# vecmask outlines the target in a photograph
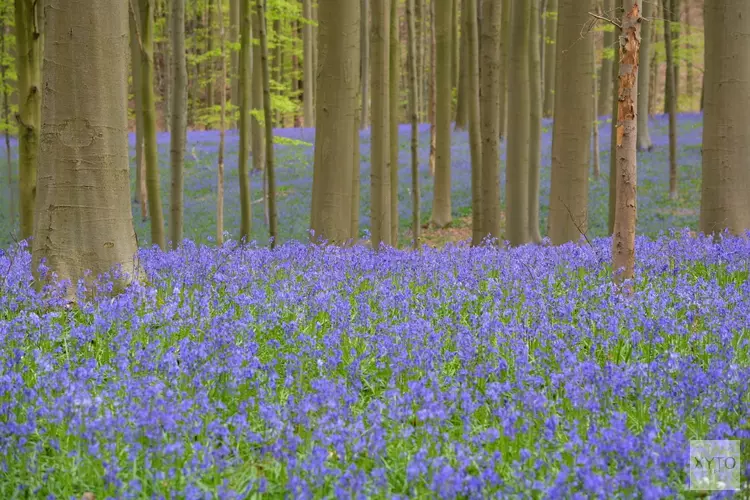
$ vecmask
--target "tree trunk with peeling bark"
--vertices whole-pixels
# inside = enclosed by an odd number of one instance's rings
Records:
[[[41,152],[35,213],[36,222],[32,247],[32,269],[39,279],[39,264],[43,260],[48,270],[46,279],[55,273],[60,280],[70,280],[69,299],[75,300],[79,279],[85,278],[87,286],[100,275],[118,267],[130,276],[112,276],[123,285],[138,275],[136,238],[132,222],[129,179],[127,97],[128,43],[128,5],[120,0],[97,0],[95,7],[89,0],[70,0],[46,11],[44,52],[46,61],[43,77]]]
[[[620,36],[619,58],[620,64],[618,83],[618,108],[616,138],[617,169],[616,188],[617,192],[614,229],[612,241],[612,258],[615,283],[620,284],[634,277],[637,200],[637,126],[636,115],[638,95],[637,84],[639,64],[641,29],[640,1],[629,7],[629,0],[623,0],[622,36]],[[629,285],[627,291],[633,289]]]
[[[750,230],[750,138],[750,125],[747,120],[750,115],[750,60],[750,36],[750,5],[745,0],[712,0],[704,4],[705,34],[705,81],[702,176],[700,224],[701,231],[706,234],[718,234],[725,230],[738,235]]]

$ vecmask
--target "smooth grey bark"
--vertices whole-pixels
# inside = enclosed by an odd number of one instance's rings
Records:
[[[735,234],[743,234],[750,229],[750,103],[750,36],[750,4],[743,0],[713,0],[704,4],[705,34],[705,80],[702,175],[700,229],[704,234],[717,234],[725,230]]]
[[[638,94],[639,92],[637,120],[638,122],[637,133],[637,149],[640,151],[650,151],[653,147],[649,129],[649,95],[651,79],[651,40],[652,36],[654,4],[651,0],[643,3],[643,17],[649,21],[642,23],[641,32],[640,59],[643,63],[639,65],[638,82]]]
[[[354,76],[359,74],[360,2],[348,0],[334,0],[320,3],[319,12],[318,44],[320,67],[317,72],[316,121],[311,218],[311,226],[315,239],[342,245],[358,234],[353,233],[354,159],[358,157],[359,147],[353,140],[353,134],[358,134],[357,120],[359,113],[358,102],[360,81]]]
[[[501,236],[500,221],[500,165],[499,156],[500,136],[499,132],[500,126],[499,106],[502,74],[501,48],[503,32],[502,3],[485,0],[482,4],[481,36],[482,40],[480,47],[481,59],[481,111],[482,155],[481,232],[483,238],[488,236],[494,240],[499,240]]]
[[[556,52],[557,20],[558,0],[547,0],[547,5],[545,15],[546,28],[545,29],[545,40],[546,46],[544,64],[544,80],[545,84],[544,88],[543,117],[552,117],[554,110],[555,81],[556,58],[555,60]]]
[[[183,171],[187,126],[187,68],[185,44],[185,0],[171,0],[171,54],[172,74],[174,78],[172,92],[170,138],[171,184],[170,209],[170,237],[172,246],[175,250],[181,243],[183,238],[183,222],[184,218],[183,207],[184,177]]]
[[[593,107],[591,92],[593,45],[592,37],[580,38],[578,27],[586,24],[593,6],[592,0],[560,0],[559,5],[557,33],[557,47],[556,92],[552,147],[552,173],[550,199],[549,235],[553,245],[560,245],[571,241],[576,242],[586,233],[588,226],[588,187]]]
[[[482,147],[481,126],[479,102],[480,97],[479,66],[479,34],[477,14],[477,0],[464,0],[466,7],[466,16],[464,22],[464,30],[466,34],[466,54],[467,58],[466,65],[468,72],[466,79],[466,93],[468,117],[471,164],[472,218],[472,244],[476,246],[481,244],[483,238],[481,221],[482,169]]]
[[[251,97],[250,101],[252,110],[251,115],[251,133],[252,165],[254,171],[263,172],[265,164],[265,135],[264,128],[258,116],[263,114],[263,94],[262,73],[260,69],[261,59],[261,54],[260,45],[253,42],[251,50],[252,55],[251,70]],[[256,13],[251,15],[252,23],[251,27],[253,40],[256,40],[260,29],[260,24]]]
[[[539,40],[539,27],[540,9],[539,0],[528,0],[530,4],[530,32],[529,60],[530,82],[529,92],[530,104],[529,174],[528,187],[529,188],[528,201],[529,212],[528,219],[530,241],[534,243],[541,243],[539,214],[540,202],[541,138],[542,134],[542,70],[538,40]]]
[[[360,0],[361,17],[360,26],[360,56],[361,66],[360,70],[361,96],[361,106],[360,129],[366,129],[369,125],[369,85],[370,81],[369,74],[369,13],[369,0]]]
[[[407,0],[406,9],[408,44],[407,64],[409,80],[409,110],[411,130],[411,172],[412,206],[412,228],[413,248],[416,250],[420,248],[421,233],[420,220],[420,193],[418,147],[419,143],[418,128],[417,78],[416,59],[416,34],[414,14],[414,0]]]
[[[135,106],[135,150],[136,172],[135,198],[138,203],[140,208],[142,221],[146,221],[148,217],[145,165],[143,157],[143,108],[141,74],[139,31],[138,13],[134,9],[129,9],[129,18],[132,76],[132,81]]]
[[[219,143],[217,163],[217,176],[216,241],[218,246],[222,246],[224,242],[224,185],[225,155],[226,115],[227,93],[227,68],[226,45],[226,37],[223,8],[218,9],[219,37],[220,63],[220,102]]]
[[[41,27],[43,16],[41,9],[41,3],[28,0],[15,0],[14,8],[15,22],[18,101],[18,112],[16,116],[18,127],[19,208],[21,239],[28,239],[34,233],[34,217],[37,188],[37,173],[39,166],[39,157],[41,114],[41,92],[43,47],[45,42]]]
[[[389,116],[390,128],[389,132],[390,152],[390,191],[389,195],[390,205],[390,221],[391,243],[394,247],[398,246],[399,217],[398,210],[399,205],[398,188],[399,150],[399,136],[398,132],[400,100],[401,59],[400,55],[401,47],[400,41],[399,6],[398,0],[391,0],[389,18],[390,16],[389,31],[390,40],[389,51]]]
[[[251,91],[250,76],[252,41],[251,36],[251,9],[250,0],[241,0],[239,13],[240,23],[239,81],[240,97],[239,120],[239,147],[238,170],[241,213],[240,241],[249,242],[252,223],[250,186],[250,181],[248,173],[248,163],[250,139],[250,123]]]
[[[507,139],[506,192],[506,237],[512,246],[524,245],[530,241],[528,220],[529,210],[528,192],[529,188],[530,97],[529,84],[529,61],[530,5],[527,0],[513,0],[512,11],[508,100],[508,124]]]
[[[431,222],[435,227],[442,228],[447,226],[452,222],[451,203],[451,130],[450,126],[451,116],[451,37],[452,11],[451,6],[452,0],[435,0],[435,62],[434,66],[435,76],[435,98],[436,104],[435,115],[436,155],[432,213]]]
[[[670,199],[676,199],[678,195],[677,186],[677,136],[676,131],[677,91],[676,68],[678,67],[674,62],[672,33],[671,24],[669,19],[670,11],[670,0],[663,0],[664,30],[664,40],[666,56],[666,61],[665,108],[669,121],[669,195]],[[673,1],[671,5],[676,4]]]
[[[263,104],[265,128],[265,150],[268,209],[268,218],[270,247],[274,248],[278,241],[275,177],[273,140],[273,122],[270,93],[270,76],[268,56],[267,25],[265,11],[265,0],[256,0],[260,45],[260,69],[262,76]]]
[[[32,247],[32,269],[40,279],[39,264],[43,261],[48,270],[44,278],[49,279],[54,272],[59,280],[71,280],[67,292],[69,299],[75,301],[79,279],[85,279],[87,285],[102,274],[118,267],[122,275],[112,277],[122,285],[139,275],[135,260],[137,250],[130,203],[127,107],[127,81],[129,38],[127,3],[116,0],[98,0],[94,7],[89,0],[67,0],[46,11],[44,55],[45,59],[42,87],[42,120],[38,188],[35,210],[36,222]]]

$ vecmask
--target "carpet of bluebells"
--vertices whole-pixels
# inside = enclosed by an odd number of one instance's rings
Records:
[[[276,250],[228,243],[220,248],[191,244],[170,254],[144,248],[138,255],[145,277],[112,299],[104,281],[95,296],[69,308],[55,286],[36,293],[29,274],[30,256],[22,244],[0,254],[0,498],[72,498],[90,490],[100,498],[438,498],[536,497],[551,498],[673,497],[685,492],[689,439],[750,438],[750,241],[729,237],[717,243],[682,232],[655,239],[639,238],[636,288],[631,298],[612,292],[609,241],[595,238],[590,245],[543,246],[512,249],[453,246],[419,252],[326,248],[290,242]],[[750,461],[745,450],[745,478]]]
[[[667,228],[697,228],[700,197],[701,138],[702,123],[700,114],[679,115],[678,128],[679,198],[671,201],[668,195],[668,142],[666,117],[658,116],[651,120],[650,129],[655,146],[653,151],[639,154],[639,233],[655,236]],[[306,240],[308,236],[312,181],[314,129],[280,129],[275,131],[278,143],[276,147],[279,224],[280,241]],[[189,131],[185,167],[185,237],[196,242],[209,243],[215,234],[216,214],[216,171],[219,135],[216,131]],[[471,203],[469,142],[466,130],[453,133],[452,162],[452,192],[453,212],[456,217],[469,215]],[[610,122],[601,121],[602,174],[599,179],[590,178],[590,236],[605,236],[607,226]],[[227,151],[225,209],[225,229],[236,238],[240,225],[239,184],[236,163],[239,145],[236,130],[227,132]],[[408,228],[411,218],[409,125],[400,126],[400,172],[399,209],[404,245],[409,243]],[[542,144],[541,201],[541,234],[546,233],[550,189],[551,141],[551,122],[545,119]],[[428,171],[429,125],[420,125],[420,180],[422,187],[422,214],[426,223],[431,210],[433,180]],[[370,194],[370,130],[361,133],[362,170],[361,231],[369,229]],[[158,138],[162,201],[165,215],[169,214],[169,134],[161,133]],[[254,220],[251,240],[267,243],[267,230],[262,202],[252,206]],[[150,245],[150,222],[141,220],[138,206],[134,203],[135,224],[140,245]],[[0,249],[14,242],[7,215],[7,208],[0,208]],[[253,201],[262,200],[262,173],[253,172],[250,181]],[[135,192],[134,136],[130,135],[131,191]],[[0,199],[7,200],[7,182],[0,184]]]

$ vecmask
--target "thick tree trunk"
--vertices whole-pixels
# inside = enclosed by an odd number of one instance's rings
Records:
[[[669,195],[670,199],[676,199],[678,195],[677,178],[677,150],[676,143],[677,139],[676,130],[677,89],[676,74],[675,70],[678,66],[674,62],[672,32],[670,20],[669,0],[663,0],[664,28],[665,36],[664,40],[667,64],[666,63],[665,104],[665,110],[669,117]],[[672,5],[676,4],[673,0]]]
[[[482,169],[482,140],[479,101],[480,97],[479,66],[479,35],[477,9],[477,0],[464,0],[465,6],[464,31],[466,35],[466,64],[467,72],[465,83],[468,117],[471,164],[472,219],[472,244],[476,246],[481,245],[483,237],[481,221]]]
[[[486,1],[482,2],[482,42],[480,47],[481,57],[481,95],[482,155],[481,232],[483,238],[489,236],[496,241],[501,238],[500,220],[500,179],[499,146],[500,141],[499,126],[500,122],[499,111],[502,71],[502,41],[503,11],[501,2]]]
[[[636,83],[638,78],[641,29],[640,0],[631,7],[630,0],[623,0],[624,13],[621,25],[622,29],[619,46],[619,55],[620,65],[619,76],[617,130],[616,140],[617,144],[617,197],[614,230],[612,241],[612,253],[614,277],[616,283],[621,283],[625,280],[632,279],[634,275],[635,253],[637,174],[636,152],[637,132],[636,112],[638,96]]]
[[[552,178],[551,182],[549,235],[553,244],[558,245],[573,241],[577,242],[588,229],[588,187],[593,107],[591,95],[591,79],[595,78],[592,71],[593,41],[591,37],[580,38],[578,26],[586,24],[593,6],[591,0],[560,0],[558,17],[556,87],[558,98],[555,102],[552,153]]]
[[[310,127],[314,122],[314,118],[313,81],[315,77],[313,63],[313,49],[312,26],[310,22],[305,22],[302,26],[303,42],[303,118],[305,127]],[[303,17],[308,21],[312,19],[312,0],[303,0]]]
[[[352,139],[352,134],[357,132],[359,80],[352,76],[359,74],[360,2],[348,0],[321,2],[319,9],[318,47],[321,66],[317,71],[316,126],[314,157],[313,192],[311,222],[314,238],[340,244],[345,243],[357,234],[352,234],[353,180],[353,159],[358,157],[358,148]]]
[[[123,283],[135,277],[136,239],[131,216],[127,130],[128,6],[119,0],[99,0],[94,7],[88,0],[70,0],[46,11],[44,55],[46,61],[43,81],[41,150],[38,191],[35,210],[36,221],[32,251],[32,269],[36,274],[42,259],[48,269],[47,278],[55,273],[60,280],[70,280],[69,297],[75,301],[78,281],[90,270],[89,282],[116,266],[131,276],[119,279]]]
[[[265,0],[256,0],[260,45],[260,54],[259,67],[255,68],[261,72],[265,129],[265,150],[268,209],[268,218],[270,247],[274,248],[277,243],[278,236],[275,180],[273,138],[273,121],[270,92],[270,77],[268,57],[267,25],[265,11]]]
[[[226,37],[223,8],[218,9],[219,37],[220,61],[221,74],[220,72],[220,109],[219,132],[219,140],[217,170],[217,186],[216,239],[217,245],[220,246],[224,244],[224,185],[225,151],[226,111],[227,95],[227,69],[226,46]]]
[[[545,85],[544,90],[543,117],[552,117],[554,109],[556,55],[557,51],[556,47],[557,23],[558,0],[547,0],[547,7],[545,15],[546,21],[545,37],[546,47],[544,65],[544,79]]]
[[[41,74],[43,46],[45,42],[42,32],[43,13],[41,11],[41,3],[28,0],[15,0],[15,21],[18,98],[19,105],[16,117],[19,128],[18,133],[19,207],[21,238],[26,239],[32,236],[34,229],[34,218],[40,138],[41,112]]]
[[[615,27],[610,25],[605,25],[606,30],[603,35],[603,43],[604,51],[600,67],[599,86],[599,98],[597,108],[602,111],[608,109],[613,97],[613,82],[611,76],[614,57],[607,57],[606,54],[616,49]],[[616,0],[603,0],[603,7],[605,16],[614,18],[616,9],[615,4]]]
[[[735,234],[743,234],[750,229],[750,122],[750,61],[748,57],[750,50],[750,5],[744,0],[712,0],[704,5],[705,33],[705,82],[702,178],[700,229],[704,234],[717,234],[725,230]]]
[[[166,241],[164,229],[164,219],[161,199],[156,131],[156,112],[154,88],[153,84],[154,80],[154,60],[153,45],[154,29],[153,6],[151,0],[139,0],[139,6],[141,65],[141,84],[143,104],[144,155],[149,208],[151,223],[151,245],[157,245],[162,249],[166,249]]]
[[[650,72],[651,48],[651,39],[654,19],[652,19],[654,10],[652,1],[646,1],[643,5],[643,17],[649,21],[642,23],[642,42],[640,48],[640,59],[645,63],[639,66],[638,85],[638,94],[639,92],[637,119],[638,123],[637,132],[637,147],[639,151],[650,151],[653,147],[649,131],[649,95],[651,76]]]
[[[401,76],[400,72],[401,60],[400,54],[401,46],[400,42],[399,5],[398,0],[391,0],[390,9],[390,24],[389,69],[389,114],[390,128],[389,132],[390,150],[390,191],[389,195],[390,203],[390,237],[391,243],[394,247],[398,246],[399,215],[398,210],[399,205],[398,188],[399,148],[399,135],[398,131],[399,121],[400,91],[399,85]]]
[[[265,166],[265,155],[264,128],[256,114],[263,114],[263,95],[262,72],[260,71],[261,57],[260,45],[253,43],[252,47],[251,80],[251,104],[252,108],[251,119],[251,135],[252,163],[254,171],[262,172]],[[252,37],[256,38],[260,30],[260,25],[257,13],[252,16]]]
[[[371,5],[372,12],[371,41],[372,136],[371,159],[371,237],[372,247],[377,250],[381,244],[391,245],[390,182],[390,165],[389,78],[389,55],[390,45],[389,26],[390,0],[372,0]]]
[[[239,189],[241,209],[241,216],[240,239],[245,242],[249,242],[252,225],[251,200],[248,167],[250,136],[251,87],[250,76],[252,41],[251,36],[251,0],[240,0],[240,9],[239,13],[240,25],[239,79],[240,98],[239,119],[239,156],[238,161]]]
[[[370,27],[369,20],[369,0],[361,0],[360,42],[361,64],[360,74],[361,92],[361,108],[360,129],[366,129],[369,125],[369,85],[370,81],[369,76],[369,44],[370,36],[369,31]]]
[[[173,248],[177,248],[181,243],[183,238],[183,201],[184,181],[183,170],[186,140],[187,118],[187,75],[185,41],[185,0],[171,0],[172,71],[174,78],[172,96],[172,116],[170,140],[171,180],[170,216],[170,235]]]
[[[508,127],[508,135],[506,177],[506,237],[514,247],[530,242],[529,227],[529,152],[530,130],[530,80],[529,63],[530,5],[528,0],[513,0],[512,12],[511,33],[508,100],[508,123],[513,125]]]
[[[528,206],[529,210],[528,221],[529,228],[528,232],[531,242],[540,244],[541,240],[539,215],[540,195],[541,146],[542,124],[542,70],[538,40],[539,36],[540,0],[529,0],[531,12],[530,35],[531,44],[529,48],[530,94],[530,120],[529,183]]]
[[[452,17],[451,0],[435,0],[435,62],[434,66],[436,87],[436,108],[435,112],[436,136],[436,157],[432,213],[431,218],[432,224],[440,228],[448,226],[452,222],[451,193],[451,94],[451,31]]]
[[[414,0],[407,0],[406,9],[408,44],[407,64],[409,80],[409,112],[411,128],[411,172],[412,218],[411,224],[412,228],[413,247],[415,250],[420,248],[420,197],[419,174],[418,145],[419,147],[418,124],[417,93],[416,44],[416,34],[414,14]]]

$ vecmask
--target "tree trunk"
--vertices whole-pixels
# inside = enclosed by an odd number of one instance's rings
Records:
[[[608,215],[608,234],[612,235],[614,230],[617,195],[616,185],[617,175],[617,122],[616,117],[618,114],[619,105],[617,93],[615,94],[610,104],[612,110],[611,114],[612,118],[611,123],[610,148],[609,192]],[[619,81],[619,72],[620,70],[619,57],[615,57],[612,68],[612,75],[613,81]],[[622,11],[621,5],[617,5],[616,10],[618,13]],[[613,13],[612,18],[617,19],[619,14]],[[619,36],[620,31],[618,27],[616,32]]]
[[[605,25],[606,30],[603,34],[603,54],[600,68],[599,85],[599,99],[597,109],[602,110],[608,109],[609,105],[612,101],[613,95],[612,91],[613,83],[611,76],[614,57],[607,57],[607,54],[615,48],[616,39],[615,36],[615,27],[611,25]],[[603,0],[604,15],[608,17],[614,18],[615,14],[615,0]]]
[[[148,217],[147,202],[147,191],[146,184],[145,163],[143,157],[143,108],[141,76],[141,65],[140,60],[141,56],[139,36],[139,28],[138,13],[129,8],[130,13],[129,18],[131,58],[133,90],[135,105],[135,150],[136,172],[135,200],[139,203],[142,221],[146,221]]]
[[[369,124],[369,57],[369,41],[370,37],[369,30],[370,26],[369,21],[369,0],[360,0],[361,17],[360,28],[360,53],[361,67],[360,72],[361,94],[361,108],[360,129],[366,129]]]
[[[672,85],[665,79],[665,93],[664,114],[670,114],[671,101],[673,98],[675,103],[679,103],[679,58],[673,57],[675,48],[679,46],[680,30],[680,0],[662,0],[662,12],[665,28],[665,33],[664,37],[665,49],[669,43],[669,51],[667,54],[667,65],[671,70],[673,81]]]
[[[559,98],[555,102],[552,149],[552,178],[551,182],[549,235],[554,246],[570,242],[576,242],[586,233],[588,226],[588,184],[590,161],[590,139],[592,135],[592,123],[593,107],[591,93],[593,46],[593,37],[580,38],[579,26],[586,24],[593,6],[591,0],[561,0],[559,4],[556,82],[556,88]]]
[[[496,241],[501,238],[500,220],[500,175],[499,152],[500,141],[499,126],[500,122],[499,111],[502,71],[502,47],[503,8],[501,2],[486,1],[482,2],[482,42],[480,47],[481,57],[481,95],[482,155],[481,232],[483,238],[489,236]]]
[[[371,240],[373,249],[379,249],[381,244],[391,245],[390,182],[390,165],[389,78],[389,55],[390,45],[389,26],[390,0],[372,0],[371,5],[372,12],[371,37],[371,86],[372,92],[371,203]]]
[[[153,6],[151,0],[139,0],[139,6],[141,65],[141,84],[143,104],[144,155],[149,207],[151,222],[151,245],[158,245],[162,250],[166,249],[166,242],[164,228],[164,218],[161,200],[156,132],[156,116],[154,86],[154,68],[153,37],[154,27]]]
[[[645,63],[639,66],[638,89],[639,94],[637,116],[638,125],[637,130],[637,147],[639,151],[650,151],[653,147],[649,131],[649,96],[651,76],[650,71],[652,26],[654,21],[652,18],[654,10],[652,1],[646,1],[643,5],[643,17],[649,21],[642,23],[642,42],[640,48],[640,59]]]
[[[451,83],[451,31],[452,17],[451,0],[435,0],[435,62],[434,66],[436,87],[436,108],[435,112],[436,136],[436,156],[432,214],[431,223],[439,228],[447,227],[452,221],[451,192],[451,98],[452,94]]]
[[[174,78],[172,96],[172,107],[170,143],[171,175],[170,222],[170,236],[174,250],[181,244],[183,237],[183,204],[184,178],[183,174],[187,123],[187,74],[185,44],[185,0],[171,0],[172,71]]]
[[[267,25],[265,13],[265,0],[256,0],[260,45],[260,51],[259,68],[255,68],[261,72],[265,129],[265,150],[268,208],[269,242],[271,249],[276,246],[278,238],[275,180],[274,163],[273,132],[273,122],[270,92],[270,77],[268,59]]]
[[[166,77],[164,80],[164,101],[165,129],[169,133],[172,119],[172,101],[171,86],[175,76],[172,73],[172,59],[173,55],[169,43],[164,43],[164,56],[166,59]],[[167,40],[173,39],[171,13],[171,6],[168,6],[166,14],[167,36],[166,35]],[[184,29],[184,22],[183,24],[183,31]]]
[[[429,167],[430,175],[434,177],[436,168],[437,146],[436,140],[437,136],[436,109],[437,111],[436,94],[437,90],[436,69],[436,45],[435,12],[434,3],[430,3],[430,10],[429,22],[430,30],[430,51],[429,80],[428,84],[429,88],[429,96],[427,113],[427,117],[430,124],[429,163]]]
[[[477,0],[464,0],[465,12],[463,29],[466,40],[466,50],[465,54],[467,74],[465,78],[465,94],[468,119],[471,166],[472,222],[472,243],[475,247],[481,244],[483,238],[481,221],[482,169],[482,140],[479,101],[480,97],[479,66],[479,32],[477,16]]]
[[[40,3],[27,0],[15,0],[15,25],[17,62],[18,110],[16,117],[19,127],[18,133],[19,207],[21,238],[27,240],[34,232],[34,217],[39,154],[41,115],[41,81],[42,53],[44,40],[41,28],[43,17]]]
[[[398,247],[399,216],[398,211],[399,205],[398,186],[399,150],[399,135],[398,131],[399,121],[400,90],[399,86],[401,77],[400,72],[401,60],[400,53],[401,49],[399,32],[400,28],[399,19],[398,0],[390,0],[390,29],[389,64],[389,114],[390,128],[389,132],[390,152],[390,191],[389,195],[390,203],[390,237],[391,243],[394,247]]]
[[[409,81],[409,110],[411,129],[411,177],[412,211],[412,228],[413,248],[416,250],[420,248],[420,197],[419,174],[418,145],[419,147],[418,124],[417,93],[416,44],[416,34],[414,14],[414,0],[407,0],[406,10],[408,41],[408,49],[407,62]]]
[[[231,46],[230,50],[231,58],[230,64],[231,72],[231,85],[230,100],[233,107],[239,108],[241,97],[241,90],[239,80],[239,74],[240,60],[239,51],[236,47],[240,44],[240,2],[245,0],[229,0],[230,7],[229,12],[230,21],[229,38]]]
[[[542,120],[542,68],[540,59],[539,36],[540,0],[530,0],[530,36],[531,44],[528,50],[530,79],[529,96],[530,102],[529,179],[528,210],[529,208],[528,223],[529,227],[528,233],[531,243],[541,243],[539,215],[540,193],[541,150]]]
[[[509,111],[508,99],[509,85],[511,78],[510,57],[511,53],[512,9],[512,4],[513,0],[502,0],[503,4],[502,16],[503,22],[501,53],[500,97],[499,110],[499,135],[501,139],[506,136],[507,128],[506,129]]]
[[[55,273],[60,280],[71,280],[68,298],[75,300],[78,281],[91,271],[87,278],[88,284],[100,275],[118,266],[131,276],[120,276],[122,285],[135,277],[136,236],[133,228],[130,202],[127,121],[128,17],[127,4],[118,0],[99,0],[94,7],[89,0],[70,0],[46,11],[44,54],[49,64],[45,65],[43,85],[42,125],[38,195],[35,211],[36,221],[32,250],[32,270],[37,274],[42,260],[48,269],[46,278]]]
[[[213,108],[214,102],[214,93],[213,84],[214,72],[213,57],[209,56],[204,66],[206,82],[206,107],[210,109]],[[210,55],[213,50],[213,40],[214,36],[213,29],[213,22],[214,0],[207,0],[206,7],[207,14],[206,37],[206,53]]]
[[[513,125],[508,128],[507,143],[506,192],[506,237],[514,247],[530,242],[529,229],[529,153],[530,131],[530,80],[529,63],[530,5],[527,0],[513,0],[512,9],[508,102],[508,123]]]
[[[252,47],[251,78],[251,104],[252,108],[251,117],[251,133],[252,163],[254,171],[262,172],[265,166],[265,153],[264,130],[259,118],[263,113],[263,93],[262,72],[260,71],[261,57],[260,45],[253,43]],[[260,25],[257,14],[251,15],[252,19],[252,25],[251,29],[253,38],[257,37],[260,30]]]
[[[220,85],[220,110],[219,133],[218,163],[217,168],[217,208],[216,241],[218,246],[222,246],[224,242],[224,179],[225,157],[226,102],[227,102],[227,69],[226,46],[226,35],[225,31],[223,7],[220,2],[220,7],[218,11],[219,35],[220,61],[221,74]]]
[[[663,0],[663,6],[665,39],[664,40],[667,64],[666,63],[665,104],[665,108],[669,118],[669,195],[670,199],[676,199],[678,195],[677,178],[677,152],[676,145],[677,137],[676,133],[677,83],[675,79],[677,66],[674,62],[671,24],[669,18],[669,0]]]
[[[636,113],[638,96],[636,84],[638,76],[641,29],[640,0],[630,8],[630,0],[623,0],[624,13],[622,20],[622,34],[619,45],[619,57],[620,63],[619,78],[617,128],[617,174],[616,178],[617,196],[614,230],[612,241],[612,253],[614,277],[616,283],[620,284],[634,277],[636,220],[637,214],[636,198],[637,188],[637,169],[636,156],[637,128]]]
[[[468,63],[469,57],[468,36],[465,25],[461,31],[459,39],[455,39],[457,44],[460,44],[458,65],[459,65],[458,85],[456,95],[456,107],[455,126],[456,130],[466,130],[468,125],[469,115],[469,97],[470,91],[467,80],[469,70]],[[462,0],[461,20],[465,21],[468,16],[467,8],[469,0]],[[454,19],[452,25],[458,24],[458,20]]]
[[[451,84],[452,88],[458,90],[461,71],[462,67],[460,66],[463,54],[459,49],[461,44],[454,43],[452,47],[451,72]],[[462,4],[462,0],[453,0],[452,7],[452,12],[453,18],[451,38],[453,40],[459,40],[460,33],[459,28],[460,23],[466,19],[460,14],[460,8]]]
[[[238,171],[240,187],[241,220],[240,235],[241,241],[249,242],[252,225],[250,182],[248,171],[248,163],[250,136],[250,128],[251,88],[250,76],[252,41],[251,36],[251,0],[241,0],[239,13],[240,23],[239,81],[240,97],[239,120],[239,148]]]
[[[0,62],[0,79],[2,87],[3,97],[3,111],[4,129],[3,133],[5,141],[7,173],[7,183],[9,194],[8,200],[9,204],[8,217],[11,231],[15,231],[15,188],[13,180],[13,174],[12,157],[10,141],[10,131],[11,127],[10,122],[9,85],[7,77],[7,70],[5,62]],[[6,37],[7,37],[5,21],[6,12],[3,10],[0,14],[0,54],[4,55],[6,52]]]
[[[600,139],[599,128],[598,97],[598,78],[592,78],[593,84],[593,114],[592,118],[593,126],[593,142],[592,146],[593,154],[593,175],[596,180],[599,180],[601,167],[600,160]],[[596,54],[593,50],[594,57],[592,59],[592,71],[595,76],[596,74]]]
[[[705,81],[702,178],[700,229],[704,234],[717,234],[725,230],[738,235],[750,230],[750,127],[748,123],[750,115],[750,61],[747,56],[750,52],[750,6],[744,0],[715,0],[704,4],[705,31]]]
[[[311,228],[314,232],[314,238],[340,244],[345,243],[357,234],[352,234],[353,159],[358,156],[351,134],[357,131],[359,81],[352,76],[359,74],[360,2],[348,0],[321,2],[319,9],[318,47],[321,66],[316,72],[317,76],[316,121]]]
[[[312,26],[309,21],[312,17],[312,0],[303,0],[303,17],[306,19],[302,26],[303,42],[303,118],[305,127],[310,127],[314,122],[313,80],[314,78],[313,57],[312,53],[313,51]]]
[[[690,41],[692,36],[691,2],[685,2],[685,36],[686,40],[685,49],[687,53],[686,62],[686,86],[685,90],[687,94],[688,110],[692,112],[694,103],[694,75],[692,57],[693,47]]]
[[[544,91],[543,116],[548,118],[552,117],[554,109],[556,55],[557,51],[556,47],[557,23],[558,0],[547,0],[547,10],[545,14],[546,22],[545,39],[547,46],[545,53],[544,68],[544,80],[545,84]]]

